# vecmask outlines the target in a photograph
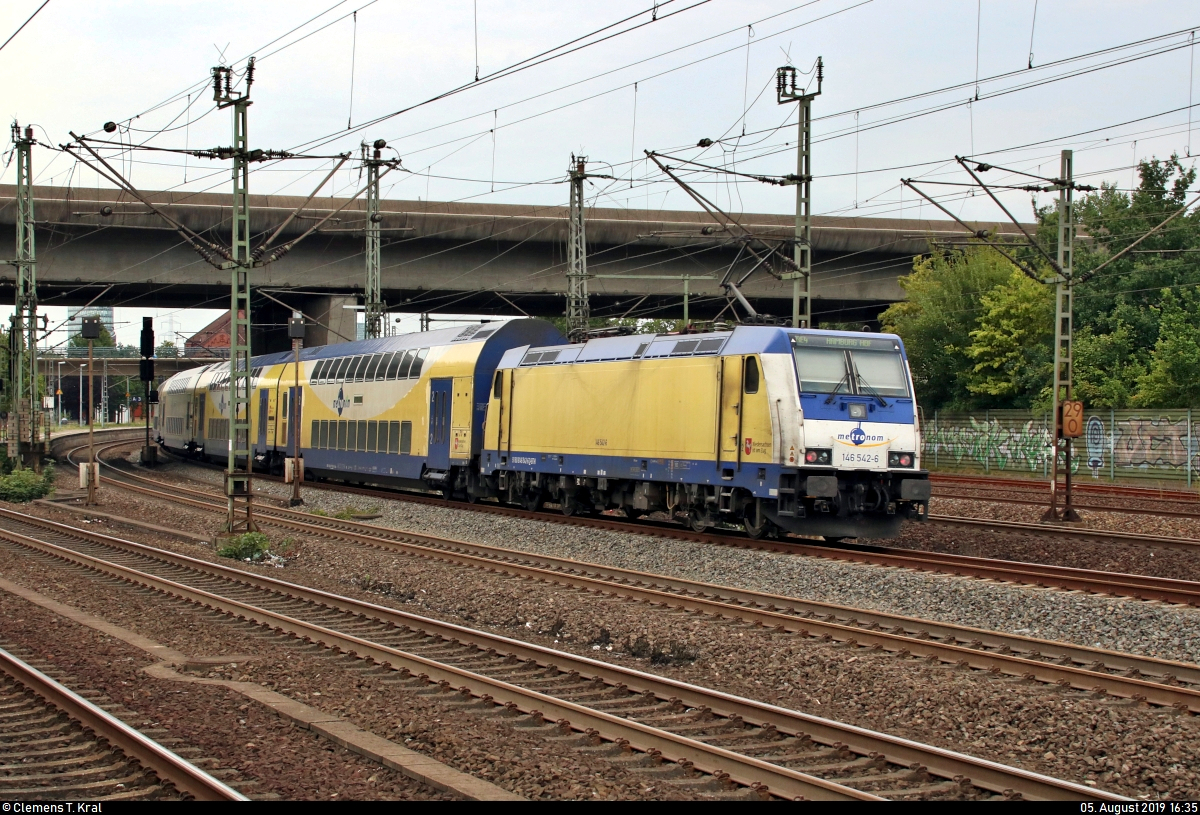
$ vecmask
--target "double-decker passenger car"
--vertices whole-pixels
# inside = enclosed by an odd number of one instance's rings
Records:
[[[565,513],[621,506],[631,516],[656,511],[685,515],[697,531],[725,522],[742,525],[755,538],[775,528],[828,537],[888,537],[897,534],[903,517],[924,518],[929,496],[927,473],[921,470],[918,417],[903,345],[894,335],[745,326],[721,333],[597,339],[584,344],[509,350],[493,378],[481,468],[484,485],[501,498],[533,508],[548,500],[559,503]]]
[[[301,350],[298,373],[293,352],[257,356],[252,360],[250,445],[257,468],[279,472],[285,458],[293,454],[294,423],[300,416],[300,446],[308,479],[323,477],[422,488],[465,490],[482,445],[482,427],[487,405],[486,396],[494,368],[507,349],[564,341],[552,324],[537,320],[511,320],[305,349]],[[161,387],[161,407],[155,420],[160,444],[170,450],[227,462],[230,448],[229,362],[221,362],[170,377]]]

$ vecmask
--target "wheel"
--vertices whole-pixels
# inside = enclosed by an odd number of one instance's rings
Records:
[[[573,498],[574,497],[564,497],[561,502],[560,508],[563,515],[569,517],[575,515],[577,510],[577,506]]]
[[[469,504],[476,504],[479,498],[468,489],[465,494],[466,502]]]
[[[540,492],[531,492],[523,496],[521,503],[524,509],[531,512],[535,512],[541,509],[543,503],[543,499]]]
[[[640,520],[646,514],[645,511],[626,506],[623,507],[623,511],[628,520],[635,521]]]
[[[750,508],[749,506],[743,520],[743,523],[747,536],[754,540],[758,540],[764,537],[770,528],[771,523],[761,511],[761,508],[757,502]]]
[[[706,516],[700,514],[694,510],[690,510],[688,516],[688,523],[692,530],[698,533],[702,533],[708,530],[710,525]]]

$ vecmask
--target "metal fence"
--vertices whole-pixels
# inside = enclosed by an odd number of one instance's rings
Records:
[[[1200,475],[1200,411],[1184,410],[1144,411],[1122,410],[1102,410],[1085,412],[1085,436],[1073,443],[1072,472],[1079,477],[1110,481],[1133,479],[1184,482],[1190,487]],[[1051,464],[1053,423],[1050,413],[1007,410],[972,414],[941,412],[925,417],[922,438],[924,467],[934,470],[1035,475],[1048,476]]]

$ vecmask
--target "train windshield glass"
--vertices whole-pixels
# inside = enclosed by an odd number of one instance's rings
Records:
[[[873,397],[907,397],[909,393],[904,362],[898,350],[871,349],[859,348],[853,350],[840,348],[817,347],[794,344],[793,349],[801,391],[807,393],[836,394],[860,394]]]
[[[794,352],[801,391],[809,393],[851,393],[850,378],[847,372],[845,351],[838,349],[816,348],[796,346]]]
[[[891,351],[869,351],[857,350],[849,352],[857,372],[857,391],[869,395],[878,395],[888,397],[908,397],[907,379],[903,360],[899,353]]]

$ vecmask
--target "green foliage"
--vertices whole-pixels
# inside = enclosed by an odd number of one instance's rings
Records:
[[[588,327],[593,330],[617,327],[625,327],[631,329],[634,334],[664,334],[682,330],[685,326],[681,320],[624,318],[590,318]],[[557,317],[549,320],[562,334],[567,335],[566,317]]]
[[[1200,407],[1200,293],[1193,289],[1183,289],[1177,294],[1169,290],[1163,290],[1160,305],[1153,309],[1159,314],[1159,331],[1148,371],[1138,378],[1138,391],[1134,400],[1139,406],[1161,408]]]
[[[988,248],[971,246],[960,252],[934,251],[930,256],[915,258],[912,273],[898,280],[907,294],[907,299],[888,308],[880,317],[884,331],[900,334],[905,343],[919,397],[927,408],[969,409],[986,406],[987,401],[976,396],[967,387],[975,364],[966,352],[972,343],[971,336],[983,307],[983,296],[1010,278],[1014,269],[1008,261]]]
[[[0,500],[16,503],[23,503],[44,497],[54,490],[53,467],[47,466],[41,475],[29,469],[17,470],[0,477]]]
[[[908,350],[918,396],[925,409],[977,410],[987,408],[1048,407],[1053,348],[1053,287],[1048,285],[1040,295],[1036,283],[1020,277],[1009,262],[988,247],[974,246],[957,253],[938,250],[914,261],[913,272],[900,280],[909,300],[892,306],[880,317],[885,329],[902,335]],[[1200,308],[1195,287],[1200,287],[1200,209],[1184,213],[1077,287],[1074,302],[1074,378],[1077,397],[1095,408],[1200,406]],[[1184,207],[1198,174],[1174,157],[1140,163],[1140,187],[1130,195],[1109,184],[1077,201],[1076,275],[1086,275]],[[1038,210],[1037,241],[1052,258],[1057,252],[1057,213],[1052,206]],[[1046,261],[1035,248],[1018,252],[1026,263],[1042,269]]]
[[[977,319],[978,327],[970,332],[971,343],[965,353],[975,363],[966,377],[966,388],[973,394],[995,397],[990,407],[1030,408],[1033,400],[1049,389],[1053,372],[1053,333],[1054,303],[1051,289],[1040,282],[1036,282],[1014,268],[1006,281],[980,297],[981,313]]]
[[[179,356],[179,350],[175,344],[169,340],[165,340],[156,347],[155,352],[156,357],[161,358],[174,358]]]
[[[238,536],[230,538],[217,552],[218,556],[223,557],[254,562],[261,560],[269,551],[269,539],[265,534],[258,532],[249,532]]]

